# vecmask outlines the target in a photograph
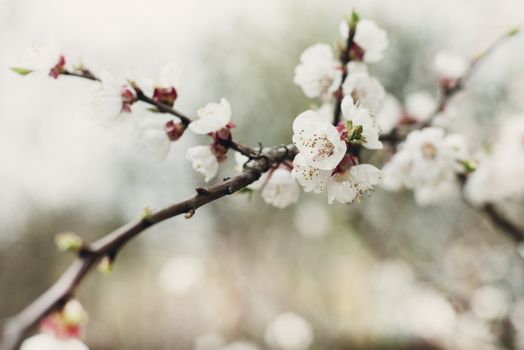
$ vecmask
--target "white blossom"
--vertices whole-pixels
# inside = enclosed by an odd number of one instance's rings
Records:
[[[465,160],[467,154],[465,140],[459,135],[446,135],[442,129],[432,127],[419,130],[415,130],[408,134],[405,142],[399,146],[399,150],[385,166],[383,170],[385,177],[384,187],[389,190],[398,190],[402,188],[414,189],[416,202],[421,205],[426,205],[443,201],[457,195],[459,191],[457,175],[462,169],[461,161]]]
[[[346,143],[342,140],[336,128],[328,122],[322,120],[316,112],[309,110],[301,114],[294,120],[293,127],[293,142],[308,164],[318,169],[325,170],[331,170],[335,168],[343,157],[347,149]]]
[[[311,166],[302,153],[300,153],[295,156],[294,160],[293,165],[292,175],[303,188],[305,192],[310,192],[319,193],[323,191],[326,187],[332,172],[331,170],[321,170]]]
[[[347,171],[335,174],[331,177],[327,187],[328,203],[332,204],[335,200],[344,204],[349,204],[356,200],[360,200],[365,193],[372,190],[374,186],[382,184],[383,180],[383,175],[381,171],[375,167],[369,164],[354,165]]]
[[[266,330],[265,337],[266,342],[274,349],[287,350],[305,350],[313,343],[313,331],[311,325],[302,317],[292,312],[288,312],[280,315],[269,324]]]
[[[370,114],[369,110],[366,109],[354,104],[352,97],[348,95],[344,97],[341,107],[344,119],[351,122],[353,127],[361,126],[363,139],[362,145],[369,149],[382,149],[383,147],[382,143],[379,139],[380,130],[374,117]]]
[[[148,120],[144,120],[138,123],[137,131],[138,135],[137,140],[138,145],[153,159],[157,161],[161,161],[165,159],[169,153],[172,143],[165,131],[164,124],[156,121]]]
[[[370,110],[374,115],[378,112],[386,96],[386,93],[381,83],[375,78],[369,75],[365,64],[358,62],[350,62],[348,65],[348,75],[343,84],[343,94],[352,96],[353,100],[361,106]]]
[[[226,345],[226,346],[222,347],[221,350],[259,350],[259,349],[258,345],[250,341],[242,340],[240,341],[235,341]]]
[[[468,67],[468,62],[461,56],[453,52],[445,51],[441,51],[436,54],[434,61],[434,67],[437,74],[440,79],[454,80],[458,79],[462,77],[466,71]]]
[[[379,126],[381,134],[387,134],[391,132],[400,122],[402,118],[402,108],[398,100],[392,95],[388,94],[385,99],[380,109],[376,115],[376,121]]]
[[[383,58],[384,52],[387,48],[389,44],[387,33],[374,22],[366,19],[362,19],[357,24],[354,38],[354,42],[361,48],[364,50],[364,62],[369,63],[374,63],[379,61]]]
[[[101,81],[93,97],[94,110],[100,121],[104,123],[109,122],[113,122],[118,120],[122,120],[124,116],[122,95],[123,83],[119,83],[108,71],[102,71],[99,75]]]
[[[484,152],[479,158],[479,163],[475,171],[468,176],[468,180],[465,188],[467,197],[475,203],[480,204],[490,201],[499,201],[505,199],[515,199],[521,197],[524,193],[524,182],[519,180],[524,178],[524,149],[523,145],[524,135],[524,117],[518,116],[507,120],[502,126],[498,135],[497,140],[488,152]]]
[[[46,39],[35,41],[25,52],[20,59],[22,67],[31,70],[35,74],[43,76],[48,76],[52,68],[59,64],[62,54],[55,38],[51,37],[44,38]]]
[[[295,68],[294,83],[301,87],[305,95],[310,98],[320,97],[327,100],[339,87],[342,80],[342,71],[340,65],[336,59],[330,46],[326,44],[319,43],[306,49],[302,54],[300,58],[300,64]]]
[[[40,333],[29,338],[24,341],[21,346],[19,350],[89,350],[87,346],[84,343],[77,339],[72,338],[70,339],[60,339],[50,334],[44,333]]]
[[[191,255],[180,255],[169,260],[161,269],[159,277],[159,284],[164,291],[178,295],[182,295],[186,294],[202,283],[205,273],[205,268],[203,262],[198,257]]]
[[[215,177],[218,171],[219,164],[215,156],[212,152],[209,146],[204,146],[195,146],[188,149],[186,155],[186,159],[192,162],[192,166],[194,170],[203,175],[205,182],[208,182]]]
[[[229,102],[223,97],[219,103],[210,103],[197,111],[197,119],[193,121],[189,124],[189,129],[195,133],[200,134],[208,134],[219,130],[227,126],[231,119],[231,108]]]
[[[435,113],[437,106],[437,102],[432,95],[425,91],[418,91],[408,95],[406,98],[405,103],[406,112],[409,117],[417,121],[422,122],[426,121]]]
[[[298,185],[289,170],[279,168],[274,170],[265,184],[262,190],[262,197],[266,203],[270,204],[278,208],[284,208],[296,202],[300,193]]]

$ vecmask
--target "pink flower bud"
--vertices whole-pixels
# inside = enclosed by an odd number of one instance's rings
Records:
[[[359,164],[359,158],[350,154],[346,154],[339,163],[334,171],[334,173],[340,173],[344,172],[349,169],[353,166]]]
[[[218,142],[213,142],[210,146],[211,151],[218,161],[218,162],[222,162],[226,160],[227,156],[227,151],[229,150],[225,146]]]
[[[154,89],[153,98],[156,101],[172,107],[177,98],[177,92],[175,88],[174,87],[166,88],[162,88],[158,87]]]
[[[166,133],[171,141],[175,141],[179,139],[183,134],[186,128],[184,124],[170,120],[165,124],[164,128]]]
[[[49,72],[49,76],[50,76],[55,79],[57,79],[60,74],[64,71],[64,67],[66,62],[65,57],[64,55],[60,55],[58,62],[54,67],[53,66]]]
[[[125,85],[121,88],[122,108],[122,112],[125,112],[130,113],[131,111],[131,105],[136,101],[136,97],[132,91],[126,86]]]
[[[355,43],[354,42],[350,49],[349,54],[350,59],[354,61],[363,61],[364,59],[365,54],[365,50],[357,44]]]

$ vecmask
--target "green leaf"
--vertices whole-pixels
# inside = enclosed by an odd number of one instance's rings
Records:
[[[66,233],[61,233],[55,236],[55,242],[57,246],[60,251],[74,252],[78,252],[82,248],[84,244],[82,239],[76,234],[72,232],[64,232]]]
[[[520,28],[518,27],[516,27],[512,29],[508,32],[508,36],[511,37],[516,35],[520,33]]]
[[[29,74],[33,72],[33,70],[28,69],[21,67],[11,67],[10,69],[14,72],[20,75],[24,76]]]

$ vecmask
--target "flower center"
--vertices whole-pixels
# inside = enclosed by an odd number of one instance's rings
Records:
[[[424,158],[434,160],[437,154],[437,150],[435,146],[433,144],[429,143],[424,143],[422,146],[422,153]]]

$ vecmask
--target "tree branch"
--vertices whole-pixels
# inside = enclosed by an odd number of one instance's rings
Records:
[[[245,165],[242,173],[219,184],[206,188],[198,188],[195,196],[156,212],[141,219],[129,223],[88,245],[80,252],[78,256],[60,278],[43,294],[18,314],[6,321],[0,332],[0,350],[16,350],[29,331],[41,321],[46,315],[59,308],[73,295],[76,289],[101,258],[111,254],[115,254],[129,241],[151,226],[178,215],[185,213],[187,217],[191,217],[199,207],[236,192],[257,180],[262,174],[273,166],[287,160],[292,160],[297,152],[295,145],[290,145],[264,149],[257,158],[252,159]]]

